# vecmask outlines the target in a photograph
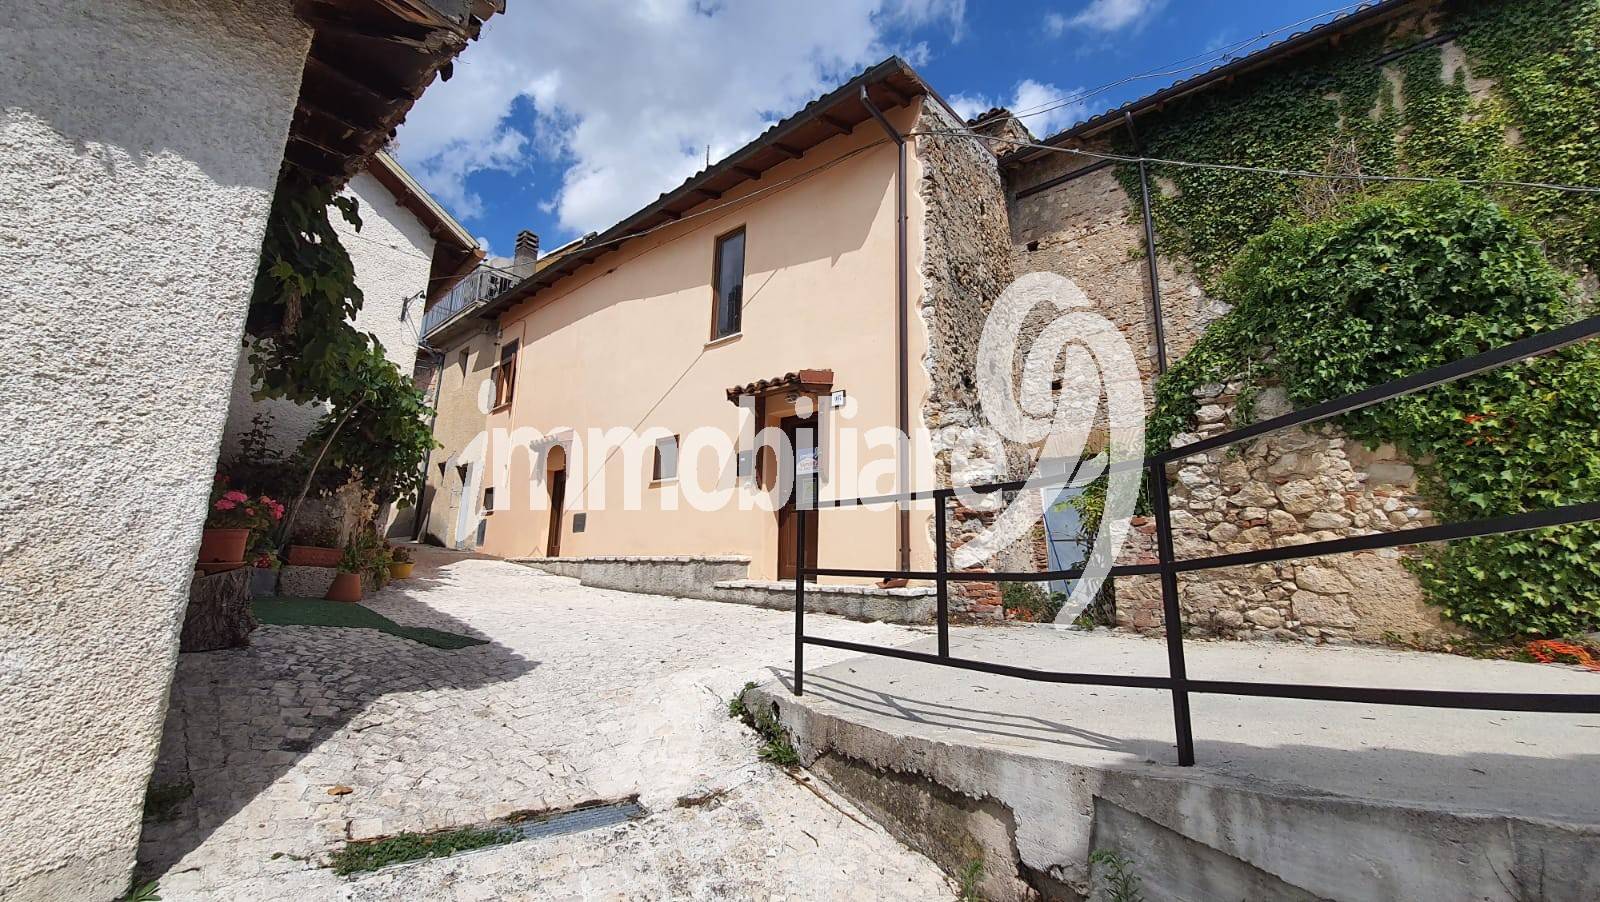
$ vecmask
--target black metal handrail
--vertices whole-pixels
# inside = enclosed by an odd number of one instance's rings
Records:
[[[1509,533],[1600,519],[1600,500],[1502,516],[1244,552],[1178,559],[1173,554],[1165,468],[1168,463],[1291,427],[1302,426],[1548,353],[1600,334],[1599,315],[1372,388],[1168,450],[1144,459],[1112,462],[1107,472],[1143,469],[1152,488],[1150,495],[1159,548],[1158,563],[1114,565],[1107,576],[1160,575],[1169,674],[1160,676],[1051,671],[954,657],[949,648],[948,584],[952,581],[1046,581],[1078,579],[1085,568],[1029,572],[1007,571],[949,571],[946,505],[951,497],[1063,485],[1073,480],[1067,475],[849,499],[817,500],[805,508],[813,510],[876,504],[934,501],[936,552],[935,570],[884,570],[799,566],[795,583],[795,655],[792,693],[803,694],[804,648],[807,644],[1043,682],[1170,690],[1172,694],[1179,765],[1193,765],[1194,753],[1188,694],[1204,693],[1447,708],[1564,713],[1600,713],[1600,694],[1492,692],[1406,689],[1190,679],[1186,671],[1176,577],[1182,573]],[[805,578],[822,576],[932,580],[936,587],[937,650],[935,654],[805,635]],[[796,561],[806,561],[806,517],[795,517]]]

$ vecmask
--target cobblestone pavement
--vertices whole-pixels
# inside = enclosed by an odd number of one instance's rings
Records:
[[[755,760],[755,736],[726,715],[726,701],[748,680],[768,680],[792,655],[792,619],[778,611],[594,589],[510,563],[423,551],[415,579],[392,585],[367,603],[393,620],[487,638],[491,643],[448,652],[370,630],[263,626],[247,650],[181,655],[154,785],[194,787],[165,820],[144,825],[139,873],[159,877],[162,899],[724,899],[950,899],[954,890],[935,866],[898,843],[824,787]],[[472,824],[510,814],[636,796],[650,814],[624,825],[405,865],[346,880],[325,867],[326,857],[347,840]],[[874,643],[911,641],[917,629],[818,616],[818,629],[841,638]],[[817,666],[849,656],[815,648],[807,656]]]

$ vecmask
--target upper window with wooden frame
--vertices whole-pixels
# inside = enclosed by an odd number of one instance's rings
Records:
[[[679,436],[673,435],[657,439],[655,443],[651,479],[655,483],[668,482],[677,479],[678,473]]]
[[[713,276],[713,290],[714,300],[711,339],[716,340],[737,334],[741,331],[745,260],[745,231],[742,227],[717,238],[715,245]]]
[[[517,356],[520,342],[512,340],[501,347],[500,362],[492,371],[491,375],[494,386],[494,407],[499,408],[511,404],[514,394],[516,375]]]

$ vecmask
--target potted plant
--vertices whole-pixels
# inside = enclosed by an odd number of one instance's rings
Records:
[[[214,486],[198,557],[200,569],[211,573],[243,566],[245,553],[253,533],[266,531],[282,518],[285,508],[275,500],[264,495],[254,497],[240,490],[228,488],[225,480],[219,479]]]
[[[380,587],[387,581],[392,558],[389,548],[370,526],[354,534],[346,546],[338,564],[339,572],[325,597],[329,600],[358,602],[362,597],[364,580],[370,578],[375,589]]]
[[[363,596],[361,575],[366,566],[364,557],[354,544],[345,549],[338,564],[338,573],[325,595],[326,600],[342,602],[359,602]]]
[[[390,577],[394,579],[406,579],[411,577],[415,566],[413,554],[409,549],[403,546],[391,546],[392,561],[389,566]]]
[[[278,571],[281,565],[276,555],[269,549],[263,548],[256,554],[251,563],[251,593],[253,597],[274,595],[276,591]]]
[[[298,531],[295,535],[295,542],[287,547],[286,564],[296,566],[338,567],[345,553],[339,547],[337,530],[329,524]]]

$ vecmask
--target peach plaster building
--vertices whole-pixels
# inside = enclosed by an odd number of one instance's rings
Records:
[[[900,446],[893,429],[916,435],[951,407],[971,408],[971,360],[987,303],[1009,282],[1009,239],[996,156],[976,141],[947,141],[911,133],[964,128],[961,119],[901,60],[891,57],[825,96],[602,234],[589,237],[475,312],[494,332],[493,368],[473,407],[484,416],[480,478],[463,477],[479,508],[481,551],[526,561],[600,585],[777,605],[791,603],[777,580],[793,579],[797,554],[794,507],[760,503],[779,477],[778,450],[756,448],[760,429],[798,440],[802,490],[840,499],[930,487],[940,478],[926,438]],[[902,510],[889,506],[807,513],[808,556],[830,567],[929,569],[934,562],[930,508]],[[924,619],[932,609],[931,588],[823,587],[822,609],[897,619]],[[598,447],[596,438],[611,429],[643,436],[629,448]],[[720,455],[698,439],[707,427],[736,440]],[[439,459],[475,457],[448,448]]]
[[[483,550],[610,587],[781,606],[792,605],[792,517],[742,503],[771,485],[771,453],[751,453],[755,429],[793,427],[798,405],[820,412],[816,489],[822,500],[1015,479],[1028,474],[1038,447],[985,440],[987,420],[977,398],[977,349],[990,308],[1015,277],[1036,273],[1069,277],[1130,342],[1149,403],[1158,362],[1154,309],[1160,304],[1169,360],[1181,357],[1227,307],[1207,294],[1191,263],[1168,247],[1149,265],[1139,196],[1104,153],[1170,119],[1255,95],[1330,54],[1363,54],[1345,35],[1368,35],[1407,52],[1439,52],[1446,80],[1474,67],[1429,0],[1385,0],[1081,122],[1038,143],[1007,110],[994,109],[964,124],[905,62],[892,57],[815,102],[607,231],[585,238],[477,310],[477,364],[459,381],[480,383],[472,403],[441,404],[439,433],[471,436],[449,452],[463,466],[456,526]],[[1342,437],[1296,431],[1249,445],[1241,462],[1215,457],[1171,467],[1174,542],[1180,557],[1322,540],[1433,523],[1414,465],[1390,446],[1368,450]],[[1388,635],[1440,636],[1448,631],[1407,568],[1407,548],[1229,574],[1186,574],[1179,603],[1194,635],[1322,642],[1381,641]],[[929,570],[934,554],[927,505],[911,510],[823,510],[809,530],[820,567]],[[884,589],[855,583],[812,592],[824,610],[888,619],[925,620],[933,607],[926,587]],[[988,570],[1061,569],[1061,552],[1082,554],[1072,523],[1042,524],[985,563]],[[1133,629],[1159,629],[1160,593],[1153,577],[1119,579],[1100,614]],[[986,617],[1005,616],[996,583],[960,581],[951,586],[951,611]],[[690,436],[702,426],[740,437],[735,462],[690,453]],[[949,545],[955,550],[987,527],[994,511],[951,505]],[[731,503],[709,512],[686,502],[687,483],[718,486],[720,477],[733,486]],[[617,429],[645,435],[644,447],[594,455],[589,431]],[[1153,522],[1137,517],[1121,560],[1153,562]],[[1225,429],[1234,399],[1226,391],[1206,397],[1200,434]],[[919,439],[903,451],[873,439],[872,429],[903,427]],[[1044,324],[1030,317],[1017,344],[1028,347]],[[1381,68],[1397,84],[1409,77],[1391,60]],[[653,443],[660,439],[671,459],[663,472]],[[1257,412],[1284,400],[1269,388]],[[722,321],[736,290],[738,319]],[[638,504],[624,506],[631,479]]]

